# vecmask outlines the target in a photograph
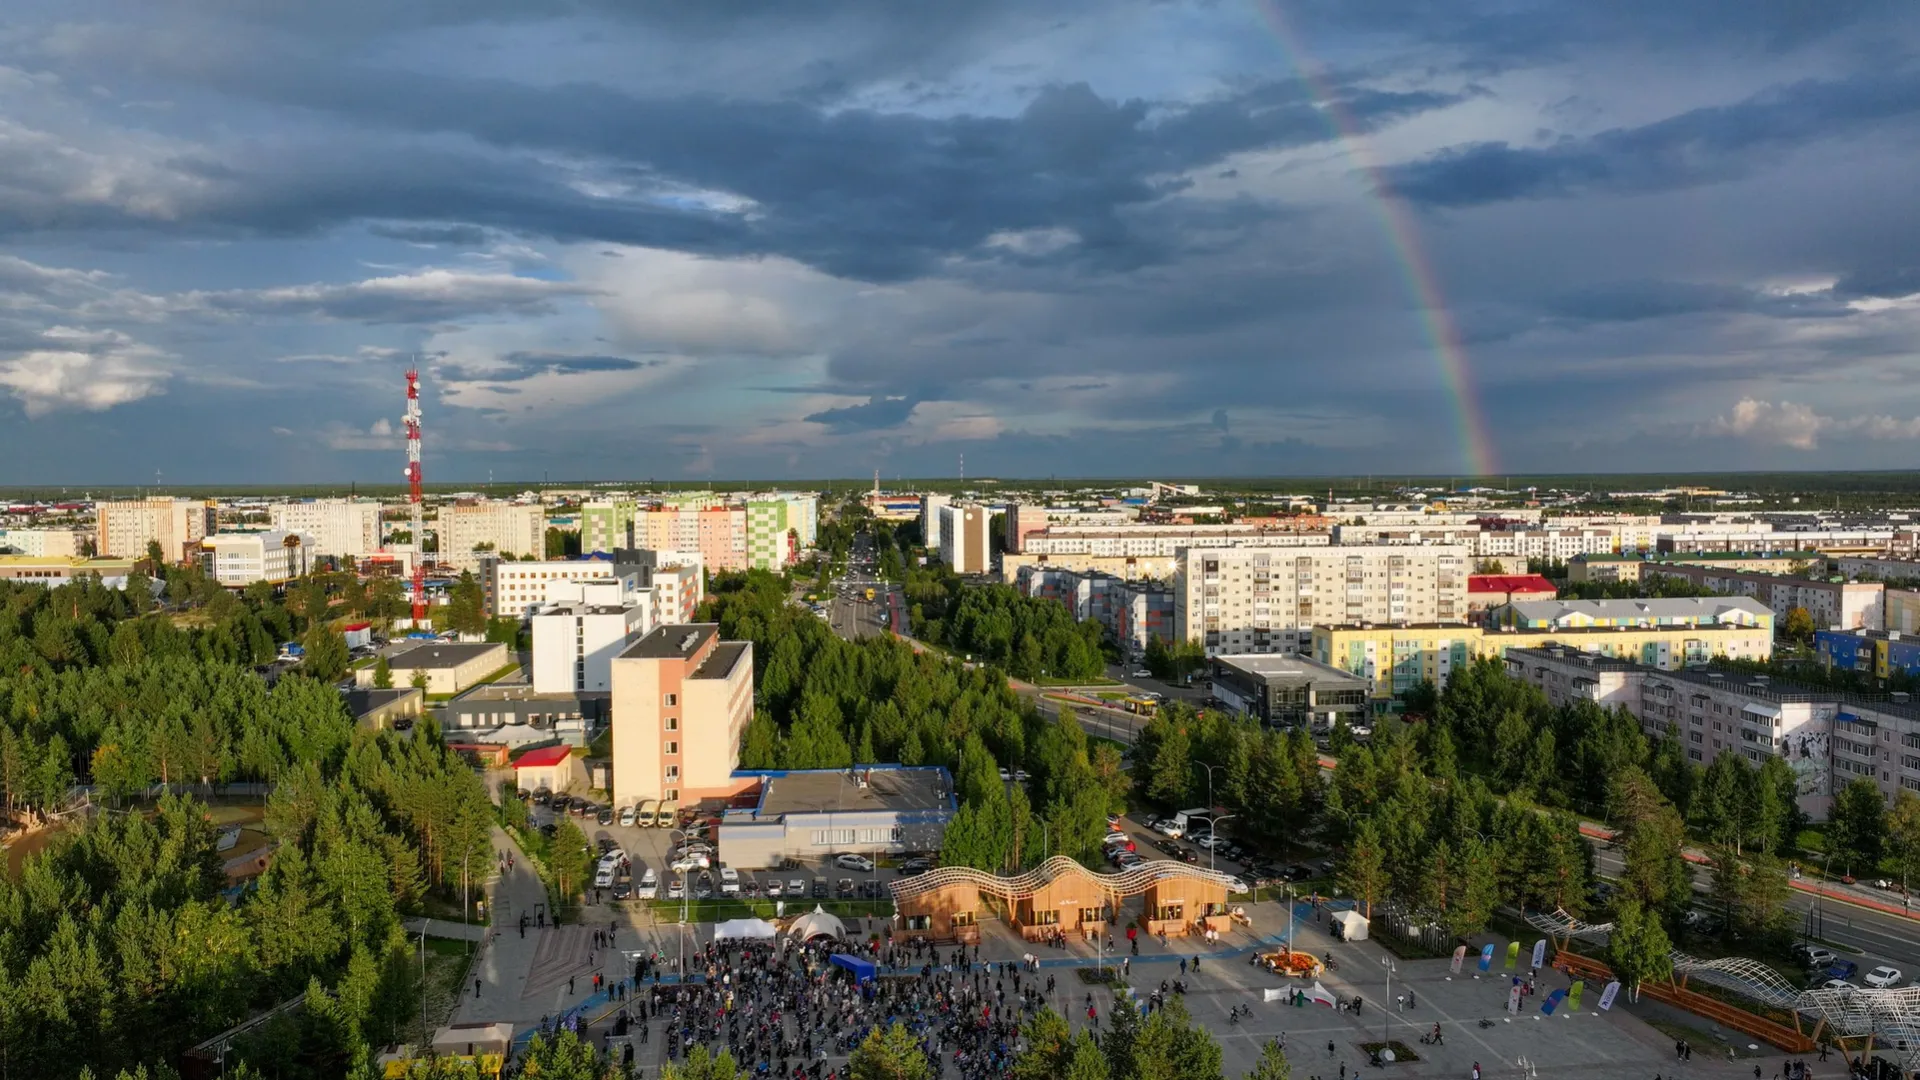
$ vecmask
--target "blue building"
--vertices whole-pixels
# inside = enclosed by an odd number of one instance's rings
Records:
[[[1904,635],[1900,631],[1860,630],[1821,630],[1816,632],[1814,648],[1825,666],[1886,678],[1895,671],[1920,676],[1920,636]]]

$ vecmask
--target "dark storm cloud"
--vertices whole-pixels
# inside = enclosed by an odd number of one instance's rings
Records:
[[[1770,293],[1746,287],[1704,283],[1641,281],[1603,284],[1551,297],[1542,306],[1546,314],[1566,319],[1600,322],[1627,322],[1708,313],[1749,313],[1784,318],[1828,318],[1847,315],[1849,309],[1829,292]]]
[[[410,243],[477,247],[486,243],[489,235],[485,229],[471,225],[395,225],[377,224],[369,227],[369,232],[375,235]]]
[[[918,405],[918,401],[908,398],[890,398],[876,397],[863,404],[835,408],[804,416],[805,421],[824,425],[836,434],[878,430],[896,427],[904,423]]]
[[[644,361],[625,357],[602,355],[575,355],[529,352],[511,352],[499,358],[496,363],[477,368],[454,364],[442,365],[436,370],[448,381],[501,383],[523,381],[543,374],[568,375],[595,372],[630,371],[659,365],[657,360]]]
[[[1453,147],[1422,161],[1389,170],[1393,188],[1414,202],[1443,207],[1466,207],[1511,200],[1573,197],[1584,194],[1637,194],[1672,190],[1737,179],[1815,141],[1856,134],[1920,112],[1920,71],[1869,74],[1841,81],[1804,81],[1768,90],[1733,104],[1696,109],[1641,127],[1615,129],[1537,149],[1517,148],[1501,141]]]
[[[346,283],[287,286],[257,290],[231,290],[191,294],[187,301],[206,310],[231,315],[310,317],[380,323],[428,323],[475,315],[529,315],[550,312],[557,300],[585,295],[593,290],[579,284],[503,274],[475,274],[436,270]]]
[[[1906,265],[1854,272],[1843,277],[1835,284],[1833,291],[1838,296],[1858,298],[1894,298],[1920,294],[1920,264]]]

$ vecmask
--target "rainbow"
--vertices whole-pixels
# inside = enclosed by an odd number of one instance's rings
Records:
[[[1270,27],[1282,51],[1350,159],[1365,175],[1372,188],[1372,203],[1388,245],[1404,277],[1437,360],[1441,378],[1452,403],[1465,466],[1478,477],[1498,474],[1493,441],[1474,391],[1467,354],[1459,330],[1444,299],[1411,212],[1403,200],[1396,196],[1362,129],[1288,23],[1275,0],[1251,0],[1256,11]]]

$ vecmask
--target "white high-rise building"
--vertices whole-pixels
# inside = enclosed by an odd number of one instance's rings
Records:
[[[532,686],[535,693],[610,692],[612,660],[651,630],[654,624],[651,590],[629,588],[633,580],[614,580],[555,584],[548,592],[559,599],[537,610],[531,617],[533,656]]]
[[[1178,554],[1174,588],[1174,624],[1182,639],[1201,642],[1209,655],[1309,650],[1315,625],[1453,623],[1467,618],[1467,580],[1473,563],[1464,545],[1371,546],[1189,548]]]
[[[84,546],[90,538],[86,532],[67,529],[0,529],[0,553],[10,552],[28,556],[47,558],[74,558],[84,555]]]
[[[456,504],[440,508],[438,523],[440,565],[457,569],[477,569],[484,552],[521,559],[543,556],[545,549],[545,513],[540,505],[488,501]]]
[[[281,531],[217,534],[203,540],[204,562],[215,582],[225,587],[240,588],[259,582],[282,584],[301,576],[309,570],[314,553],[309,538],[300,534]]]
[[[942,508],[951,504],[952,498],[949,494],[924,493],[921,500],[922,509],[920,517],[923,545],[929,553],[938,553],[941,549]]]
[[[939,552],[941,560],[957,574],[985,574],[992,568],[991,535],[992,508],[978,505],[947,505],[939,508],[940,532]]]
[[[142,558],[146,556],[149,543],[158,543],[164,558],[171,563],[199,557],[201,541],[214,532],[215,510],[210,502],[191,499],[155,498],[96,503],[96,554],[101,557]]]
[[[301,533],[311,538],[315,555],[360,559],[382,549],[381,505],[374,500],[316,499],[276,503],[269,507],[270,520],[275,530]]]

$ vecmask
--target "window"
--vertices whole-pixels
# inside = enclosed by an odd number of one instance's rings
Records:
[[[664,699],[663,703],[665,707],[673,707],[677,705],[677,694],[672,693],[664,694]]]
[[[663,722],[664,730],[671,732],[678,730],[678,721],[677,717],[666,717]]]
[[[1184,905],[1179,903],[1160,905],[1155,914],[1156,921],[1178,921],[1183,919],[1184,911]]]
[[[1059,911],[1052,909],[1042,909],[1033,912],[1033,924],[1043,926],[1052,926],[1059,924]]]
[[[855,830],[849,829],[813,830],[811,842],[814,847],[842,847],[851,846],[855,841]]]
[[[905,929],[912,931],[925,931],[931,929],[931,917],[927,915],[912,915],[905,917]]]
[[[677,741],[670,741],[665,744],[664,753],[670,756],[676,755],[679,753]]]
[[[669,782],[676,782],[679,778],[679,765],[667,765],[665,772],[665,779]]]
[[[953,913],[951,919],[951,925],[955,927],[970,926],[975,925],[976,921],[975,913],[971,911],[959,911]]]
[[[1105,922],[1105,912],[1100,908],[1081,908],[1080,913],[1080,920],[1082,924]]]

